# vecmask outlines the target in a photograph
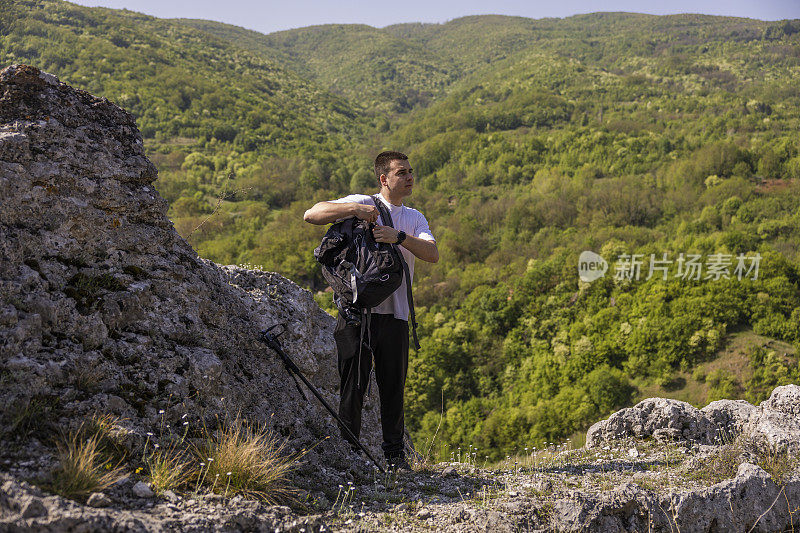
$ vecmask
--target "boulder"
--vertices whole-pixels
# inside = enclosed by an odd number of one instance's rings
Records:
[[[744,428],[744,433],[765,444],[773,451],[786,451],[795,456],[800,455],[800,385],[787,385],[775,388],[769,398],[761,403]]]
[[[593,424],[587,432],[586,447],[593,448],[610,441],[626,438],[643,438],[652,437],[660,441],[674,440],[706,445],[732,443],[740,434],[753,441],[767,444],[773,452],[784,451],[794,454],[800,453],[800,385],[788,385],[775,388],[769,398],[756,407],[743,400],[721,400],[713,402],[699,410],[685,402],[661,398],[646,399],[631,407],[616,412],[607,419]]]
[[[670,430],[660,433],[675,439],[708,443],[712,442],[716,434],[715,426],[700,410],[685,402],[661,398],[651,398],[639,402],[635,406],[618,411],[606,420],[598,422],[591,426],[587,433],[586,448],[593,448],[606,441],[629,437],[642,438],[652,437],[658,430]]]
[[[724,442],[733,439],[737,435],[741,433],[753,415],[758,410],[751,404],[744,400],[717,400],[709,404],[701,409],[702,413],[719,429],[719,439]]]
[[[320,309],[309,292],[277,274],[233,266],[221,266],[200,258],[167,218],[168,205],[153,186],[158,171],[148,159],[133,116],[108,100],[76,89],[31,66],[13,65],[0,71],[0,339],[3,385],[0,389],[0,424],[5,427],[33,408],[39,415],[33,422],[55,429],[74,429],[95,412],[118,415],[117,428],[132,455],[140,455],[143,444],[159,439],[166,426],[176,430],[210,427],[235,414],[290,438],[288,449],[310,448],[328,436],[333,437],[308,455],[307,484],[317,486],[325,465],[339,471],[352,469],[348,446],[339,439],[334,418],[309,394],[310,402],[299,393],[279,358],[260,340],[259,331],[279,322],[287,326],[280,342],[331,405],[338,402],[335,347],[332,336],[335,320]],[[374,394],[364,410],[362,437],[374,455],[380,457],[381,434]],[[46,472],[14,470],[15,465],[26,462],[27,447],[14,446],[22,451],[6,464],[19,475],[35,476]],[[18,437],[1,433],[0,449],[11,449],[4,440]]]

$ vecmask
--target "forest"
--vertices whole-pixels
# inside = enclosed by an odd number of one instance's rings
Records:
[[[116,102],[136,117],[149,156],[159,169],[158,190],[168,201],[174,226],[202,256],[222,264],[242,264],[282,274],[313,292],[323,309],[335,312],[313,252],[326,228],[303,223],[302,214],[314,202],[377,189],[371,161],[383,148],[408,152],[416,175],[415,191],[407,203],[425,213],[438,244],[441,261],[433,265],[417,262],[414,287],[421,346],[411,357],[406,393],[406,421],[418,447],[446,456],[460,446],[492,459],[545,443],[579,438],[590,424],[647,396],[675,397],[699,406],[723,397],[762,401],[775,385],[799,382],[800,310],[800,20],[770,22],[699,15],[660,16],[603,12],[555,20],[479,15],[436,24],[314,26],[267,35],[211,21],[158,19],[129,11],[82,7],[58,0],[13,0],[0,16],[1,64],[27,63],[57,75],[63,81]],[[704,265],[697,279],[679,276],[674,262],[666,276],[615,277],[617,262],[626,255],[641,254],[645,275],[651,258],[727,256],[733,263],[720,276]],[[578,256],[589,249],[609,263],[607,275],[589,283],[578,278]],[[735,275],[736,257],[760,257],[757,274]]]

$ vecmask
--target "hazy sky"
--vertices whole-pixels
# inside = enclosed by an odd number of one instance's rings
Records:
[[[298,0],[292,1],[220,0],[78,0],[73,3],[89,6],[101,6],[119,9],[125,8],[163,18],[179,17],[208,19],[238,25],[265,33],[319,24],[334,23],[360,23],[380,27],[402,22],[442,22],[463,16],[481,14],[501,14],[523,16],[532,18],[561,17],[600,11],[619,11],[658,14],[697,13],[754,18],[764,20],[775,20],[800,18],[800,0],[674,0],[664,3],[639,0],[547,0],[494,0],[490,1],[462,0],[457,1],[405,0],[389,2],[381,0]]]

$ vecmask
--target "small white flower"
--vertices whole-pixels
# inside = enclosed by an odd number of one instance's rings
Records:
[[[188,415],[188,413],[184,414],[181,418],[182,419],[186,418]]]
[[[153,433],[149,432],[145,434],[148,436],[153,436]]]
[[[187,421],[182,424],[185,426],[186,426],[190,423]]]
[[[162,409],[157,413],[162,414],[164,414],[165,411]]]
[[[226,476],[229,476],[233,473],[231,472],[230,471],[226,473]]]

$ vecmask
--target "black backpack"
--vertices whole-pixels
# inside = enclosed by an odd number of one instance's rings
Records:
[[[369,332],[370,309],[378,305],[399,288],[405,275],[415,349],[419,349],[410,277],[407,265],[396,244],[376,242],[371,231],[376,225],[354,217],[332,224],[323,238],[321,243],[314,251],[315,258],[322,266],[322,274],[334,292],[334,302],[348,326],[361,326],[361,337],[363,343],[364,334]],[[381,200],[372,195],[373,201],[378,209],[384,224],[393,227],[391,216]]]

